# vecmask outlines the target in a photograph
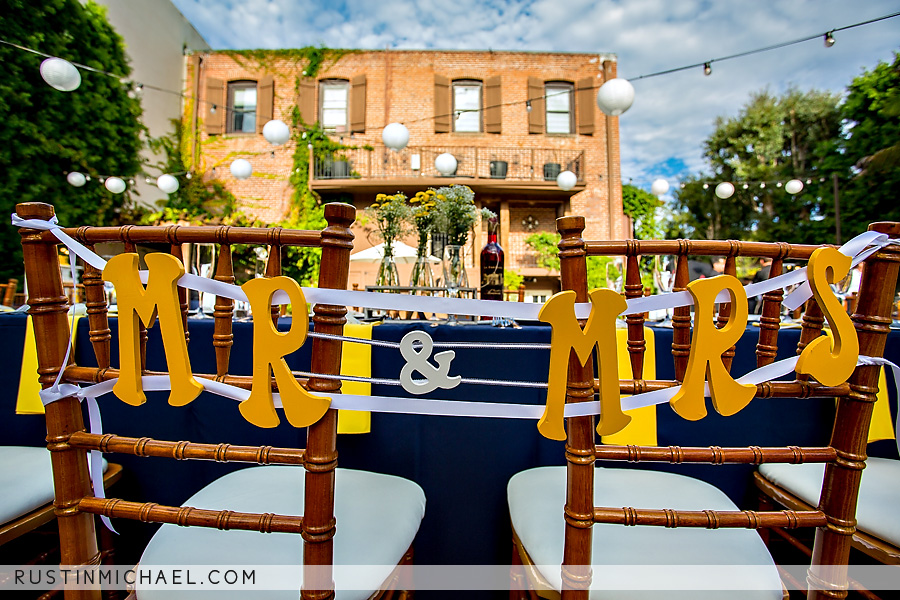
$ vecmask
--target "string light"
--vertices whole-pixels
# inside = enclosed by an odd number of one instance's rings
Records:
[[[139,82],[128,82],[122,79],[120,75],[75,62],[71,62],[0,38],[0,43],[46,58],[41,65],[41,73],[47,83],[61,91],[72,91],[78,87],[81,77],[79,71],[82,70],[115,78],[124,85],[133,86],[127,93],[130,98],[140,98],[145,87],[153,90],[171,94],[187,99],[210,105],[210,113],[215,114],[219,104],[195,98],[180,91],[171,90]],[[673,73],[702,66],[704,75],[708,76],[712,73],[711,62],[723,61],[782,48],[823,37],[826,48],[835,44],[834,33],[894,18],[900,15],[900,11],[883,16],[857,23],[832,29],[826,32],[718,58],[695,64],[637,76],[632,81]],[[114,176],[97,178],[112,191],[126,184],[121,178]],[[533,98],[520,101],[509,102],[485,108],[493,108],[524,103],[527,113],[533,111]],[[430,117],[409,121],[411,123],[436,119],[450,115],[435,115]],[[459,120],[463,110],[455,110],[455,119]],[[226,112],[236,110],[232,107],[224,105]],[[596,85],[580,89],[596,89],[602,85]],[[481,109],[467,109],[466,112],[479,112]],[[549,95],[560,93],[555,91],[550,94],[546,94],[541,98],[546,99]],[[90,175],[84,175],[84,182],[90,181]],[[306,139],[306,131],[301,134],[302,139]],[[215,166],[210,171],[215,178]],[[775,187],[782,187],[780,180]],[[764,181],[759,188],[765,188]],[[811,180],[807,178],[807,184],[811,184]],[[708,189],[708,185],[704,184],[704,189]],[[188,172],[185,177],[191,178]],[[745,183],[744,190],[749,187]],[[113,193],[121,193],[124,189]]]

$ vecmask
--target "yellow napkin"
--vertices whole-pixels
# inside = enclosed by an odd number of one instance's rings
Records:
[[[636,445],[655,446],[657,442],[657,432],[656,409],[655,405],[631,410],[624,412],[632,417],[631,421],[623,430],[611,435],[601,437],[603,444],[624,445],[632,444]],[[630,355],[627,349],[627,329],[617,329],[618,375],[620,379],[629,380],[633,378]],[[643,379],[651,380],[656,378],[655,361],[655,339],[653,330],[644,327],[644,337],[646,344],[644,356]]]
[[[892,422],[886,383],[885,367],[880,367],[879,374],[878,390],[874,407],[867,441],[870,442],[887,439],[895,439],[895,434]]]
[[[41,389],[37,372],[38,364],[35,337],[31,315],[26,318],[25,339],[21,364],[19,385],[16,406],[16,414],[44,414],[44,407],[39,396]],[[80,315],[76,315],[71,326],[76,330]],[[73,352],[74,350],[74,337],[73,339]]]
[[[367,377],[371,377],[371,345],[349,342],[343,342],[340,374]],[[371,426],[371,413],[367,411],[361,411],[339,410],[338,415],[338,433],[369,433]],[[372,340],[372,324],[346,324],[344,328],[344,336]],[[371,383],[365,382],[343,381],[342,386],[342,392],[347,394],[362,395],[371,395]]]

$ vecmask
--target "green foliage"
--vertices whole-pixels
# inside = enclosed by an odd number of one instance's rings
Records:
[[[127,97],[128,85],[116,78],[81,70],[82,81],[79,88],[69,93],[57,91],[46,84],[38,73],[42,57],[4,45],[0,49],[0,121],[3,125],[0,129],[0,212],[9,216],[18,202],[47,202],[53,204],[61,224],[68,226],[85,225],[114,225],[129,221],[138,215],[128,189],[124,194],[112,194],[96,181],[96,175],[117,175],[127,179],[139,174],[142,125],[140,101]],[[21,0],[8,0],[0,13],[0,29],[5,40],[127,78],[130,72],[122,40],[107,21],[104,8],[90,1],[84,4],[76,0],[46,0],[38,3]],[[22,279],[22,258],[18,231],[7,223],[0,239],[0,281],[12,276]],[[76,170],[92,175],[92,180],[79,189],[67,184],[64,172]]]
[[[633,234],[638,239],[653,239],[659,236],[656,214],[657,209],[662,203],[657,197],[635,186],[627,184],[622,186],[623,212],[632,219],[634,226]]]
[[[559,271],[560,267],[560,260],[558,256],[558,247],[561,237],[558,233],[540,232],[528,236],[524,242],[536,252],[538,265],[544,268]],[[607,287],[607,268],[611,277],[621,277],[621,272],[613,265],[606,267],[616,259],[606,256],[590,256],[586,258],[587,272],[587,284],[589,290]]]
[[[302,48],[292,49],[260,49],[224,50],[218,51],[231,57],[242,66],[246,68],[253,68],[248,65],[247,61],[255,62],[255,67],[267,71],[273,71],[277,67],[276,62],[287,62],[298,69],[302,66],[302,76],[313,79],[317,77],[319,71],[326,60],[333,64],[347,54],[360,51],[347,49],[333,49],[322,47],[307,46]]]
[[[294,106],[292,110],[292,135],[295,145],[290,183],[294,190],[291,199],[291,207],[287,219],[280,225],[294,229],[321,229],[325,227],[324,209],[320,196],[309,188],[309,156],[308,145],[312,145],[315,160],[320,161],[334,157],[335,153],[348,147],[330,139],[324,130],[318,123],[307,125],[300,115],[298,107]],[[305,286],[314,285],[317,280],[321,261],[321,250],[317,248],[288,247],[286,251],[286,259],[283,263],[283,273],[293,278]]]
[[[705,154],[715,174],[713,180],[695,179],[686,183],[685,189],[677,192],[676,207],[692,212],[694,230],[685,232],[697,237],[728,237],[790,240],[796,242],[817,243],[829,238],[834,222],[827,219],[833,201],[830,182],[831,166],[837,155],[841,123],[838,95],[814,90],[806,92],[790,89],[779,97],[765,91],[755,93],[735,118],[717,118],[715,130],[705,143]],[[715,181],[757,182],[746,190],[740,184],[731,198],[722,201],[714,195]],[[790,195],[774,183],[797,177],[811,180],[800,194]],[[759,182],[769,182],[762,188]],[[703,182],[710,185],[702,190]]]
[[[163,173],[187,173],[191,177],[179,176],[179,188],[165,199],[158,202],[161,210],[145,216],[143,222],[149,224],[168,222],[185,221],[196,224],[261,225],[239,210],[238,200],[227,188],[224,183],[217,179],[204,181],[201,174],[190,171],[185,164],[184,140],[185,132],[181,120],[172,119],[173,133],[163,137],[150,140],[150,147],[155,152],[164,154],[166,158],[155,166]]]
[[[559,271],[560,265],[560,261],[557,254],[558,250],[557,246],[561,238],[559,234],[546,232],[540,232],[528,236],[524,242],[533,249],[536,254],[537,264],[542,267],[551,270]]]
[[[895,53],[892,64],[881,62],[873,69],[855,78],[848,88],[848,93],[842,108],[847,133],[843,142],[843,166],[856,175],[841,182],[841,209],[842,235],[845,239],[864,230],[871,221],[900,220],[900,206],[895,195],[900,186],[900,95],[900,53]]]
[[[524,277],[517,272],[509,269],[504,269],[504,289],[509,290],[518,290],[519,286],[523,283]]]

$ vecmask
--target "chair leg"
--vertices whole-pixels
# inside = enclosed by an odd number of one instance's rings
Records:
[[[535,591],[530,588],[527,576],[525,572],[523,563],[514,540],[512,547],[512,554],[510,572],[510,589],[509,600],[540,600]]]

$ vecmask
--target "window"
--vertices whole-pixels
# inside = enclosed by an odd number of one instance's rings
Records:
[[[235,81],[228,83],[228,98],[227,103],[230,109],[227,119],[227,133],[256,133],[257,83],[253,81]]]
[[[347,131],[348,123],[348,106],[349,82],[345,80],[325,80],[320,83],[320,121],[324,129],[341,133]]]
[[[454,132],[480,132],[482,123],[481,115],[482,103],[482,85],[480,81],[468,80],[453,81],[452,92],[454,123]]]
[[[569,134],[574,133],[572,102],[573,84],[564,82],[550,82],[545,85],[546,109],[546,133]]]

